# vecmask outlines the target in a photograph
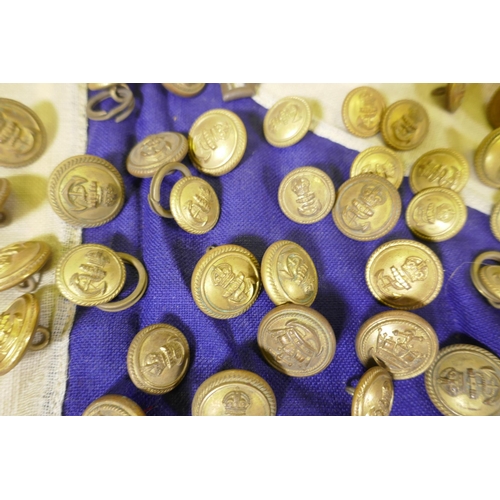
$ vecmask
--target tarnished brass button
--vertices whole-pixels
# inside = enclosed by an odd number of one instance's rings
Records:
[[[435,241],[444,241],[449,239],[456,235],[463,227],[467,218],[467,209],[464,202],[458,194],[449,189],[436,187],[437,188],[429,188],[419,192],[411,201],[406,212],[406,222],[411,231],[416,235],[424,239]]]
[[[220,319],[227,319],[241,315],[251,307],[259,295],[261,285],[259,264],[254,255],[241,246],[233,245],[223,245],[209,249],[205,255],[198,262],[193,272],[191,286],[193,298],[199,309],[209,316]]]
[[[404,311],[387,311],[378,314],[369,319],[360,327],[355,342],[356,354],[365,367],[372,360],[387,369],[396,380],[400,380],[412,378],[421,374],[431,365],[435,358],[439,348],[437,335],[431,325],[416,314]]]
[[[440,350],[434,362],[425,375],[425,384],[428,395],[435,406],[442,414],[450,416],[487,416],[500,415],[500,359],[485,349],[476,346],[464,344],[456,344],[444,348]]]
[[[353,399],[351,409],[351,416],[389,416],[392,407],[394,396],[394,390],[392,377],[388,370],[380,366],[374,366],[365,372],[359,381],[353,393]]]
[[[83,416],[145,416],[144,411],[133,401],[125,396],[117,395],[113,395],[109,394],[101,397],[92,402],[84,411]]]
[[[353,89],[346,97],[343,103],[342,110],[342,119],[348,131],[354,135],[365,138],[370,137],[378,133],[380,129],[380,124],[386,107],[384,98],[376,89],[366,86]]]
[[[12,168],[25,166],[33,163],[42,155],[45,150],[47,141],[46,132],[42,122],[34,111],[17,101],[0,97],[0,166]]]
[[[476,173],[481,181],[482,182],[487,185],[499,189],[500,187],[500,128],[497,128],[485,137],[476,151],[474,161]]]
[[[184,97],[193,97],[197,95],[202,91],[206,84],[204,83],[162,83],[165,89],[179,96]]]
[[[368,241],[377,239],[387,234],[394,228],[401,214],[401,198],[396,188],[387,179],[371,174],[362,174],[348,180],[338,189],[337,200],[332,212],[333,220],[340,231],[349,238],[360,241]]]
[[[252,97],[256,92],[256,84],[252,83],[221,83],[220,86],[221,88],[222,98],[224,102],[228,102],[234,100],[243,98]]]
[[[298,143],[307,133],[311,124],[312,116],[311,110],[309,105],[305,99],[294,96],[283,98],[274,104],[267,112],[264,119],[263,128],[264,135],[268,143],[276,147],[284,148]]]
[[[154,324],[143,329],[135,336],[128,350],[127,361],[128,372],[133,383],[140,389],[150,394],[164,394],[172,390],[181,382],[185,375],[189,364],[190,352],[188,342],[182,333],[176,328],[167,324]]]
[[[400,100],[389,106],[384,114],[381,125],[381,132],[385,142],[390,146],[399,150],[410,150],[419,146],[423,141],[427,135],[429,127],[429,121],[428,116],[425,110],[418,102],[411,100]]]
[[[432,95],[438,96],[445,95],[445,106],[447,110],[451,112],[455,112],[461,104],[465,95],[466,89],[466,83],[449,83],[444,87],[440,87],[433,90]]]
[[[3,227],[7,225],[9,221],[9,216],[7,212],[2,209],[9,196],[11,191],[10,182],[5,178],[0,178],[0,227]]]
[[[335,199],[335,189],[333,183],[328,175],[320,169],[310,166],[306,166],[297,168],[287,174],[280,184],[278,194],[278,201],[283,214],[293,221],[302,224],[309,224],[317,222],[323,219],[332,209]]]
[[[273,243],[266,251],[262,259],[261,270],[263,286],[272,302],[276,305],[280,305],[289,302],[300,305],[309,306],[313,303],[318,291],[318,279],[315,265],[306,251],[299,245],[290,241],[283,240]]]
[[[487,114],[488,120],[490,124],[493,128],[500,128],[500,86],[491,98],[488,104],[487,109]]]
[[[157,170],[168,163],[181,162],[187,154],[188,150],[188,141],[182,134],[175,132],[166,132],[157,134],[150,135],[134,146],[127,157],[126,168],[131,175],[141,178],[153,177]]]
[[[243,157],[247,143],[247,136],[246,129],[241,119],[233,112],[223,109],[213,109],[202,114],[193,124],[188,134],[189,150],[189,156],[194,166],[200,171],[208,175],[219,177],[233,170],[239,163]]]
[[[194,396],[192,404],[192,416],[276,416],[276,399],[273,391],[267,382],[261,377],[250,371],[233,369],[220,372],[210,377],[201,384]]]
[[[404,165],[396,153],[386,147],[380,146],[376,146],[367,149],[359,153],[354,160],[351,166],[350,177],[354,177],[361,174],[374,174],[387,180],[393,184],[396,189],[400,187],[404,174]]]
[[[314,375],[326,369],[333,359],[336,348],[336,339],[333,329],[325,317],[313,309],[299,305],[291,304],[286,304],[277,307],[264,316],[259,326],[257,339],[259,347],[266,361],[273,367],[284,374],[295,377],[305,377]]]
[[[90,228],[100,226],[108,222],[117,216],[123,206],[125,189],[121,175],[112,164],[101,158],[89,155],[72,156],[58,165],[49,178],[49,201],[56,214],[66,222],[75,226]]]
[[[471,279],[475,287],[488,301],[495,308],[500,309],[500,265],[482,265],[487,261],[492,261],[500,263],[500,252],[496,251],[488,251],[482,253],[475,258],[471,266],[470,271]]]
[[[451,189],[456,192],[460,192],[466,184],[469,178],[469,166],[467,161],[463,155],[451,149],[441,148],[433,150],[427,152],[419,158],[413,166],[410,173],[409,180],[411,190],[415,193],[431,187],[439,187]]]
[[[397,309],[417,309],[430,303],[440,292],[443,282],[443,270],[441,262],[434,252],[424,245],[416,241],[400,239],[391,241],[380,246],[372,254],[367,262],[365,275],[368,287],[376,299],[388,306]]]
[[[490,217],[490,227],[492,232],[496,239],[500,241],[500,203],[497,203],[493,208]]]

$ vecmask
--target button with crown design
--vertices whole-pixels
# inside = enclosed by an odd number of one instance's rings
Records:
[[[370,137],[378,133],[380,129],[380,125],[385,109],[385,101],[382,95],[374,88],[363,86],[354,89],[348,93],[343,103],[342,110],[342,117],[344,124],[349,132],[354,135],[365,138]]]

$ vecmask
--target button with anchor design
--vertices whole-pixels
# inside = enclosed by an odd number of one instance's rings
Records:
[[[348,93],[343,103],[342,110],[342,117],[344,124],[349,132],[354,135],[365,138],[370,137],[378,133],[380,129],[380,124],[386,107],[384,98],[376,89],[366,86],[362,86],[354,89]]]

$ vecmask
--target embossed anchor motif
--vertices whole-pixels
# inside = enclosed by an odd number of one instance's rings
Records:
[[[384,163],[376,161],[363,165],[360,169],[360,174],[373,174],[383,178],[387,179],[391,178],[395,176],[395,164],[388,160]]]
[[[415,135],[417,132],[420,125],[424,119],[424,115],[420,109],[414,106],[411,106],[406,113],[405,113],[391,125],[393,132],[397,139],[403,143],[409,144],[413,140]]]
[[[380,399],[372,406],[370,408],[367,413],[368,416],[389,416],[390,411],[391,407],[391,385],[389,381],[385,381],[382,387],[382,394]]]
[[[141,368],[144,372],[148,372],[154,376],[160,376],[166,369],[170,370],[174,367],[182,364],[185,354],[185,350],[180,340],[174,335],[170,335],[165,341],[164,345],[160,346],[158,351],[150,353],[145,357],[144,363]]]
[[[200,133],[195,136],[193,140],[195,153],[197,158],[205,163],[209,161],[213,153],[219,145],[219,142],[227,140],[231,133],[231,126],[226,120],[221,122],[218,122],[210,128],[207,127],[202,129]]]
[[[411,283],[419,281],[424,281],[428,276],[428,268],[427,261],[415,256],[409,256],[401,266],[401,270],[398,270],[396,266],[390,266],[391,276],[384,275],[384,270],[379,270],[375,275],[375,280],[378,287],[383,295],[399,298],[404,295],[399,291],[409,291],[412,287]]]
[[[308,295],[314,291],[314,287],[313,276],[310,275],[309,269],[301,256],[295,253],[288,253],[280,256],[279,263],[279,272],[285,279],[290,280],[296,285],[301,288],[304,294]]]
[[[103,204],[108,207],[112,206],[117,203],[118,195],[115,185],[109,184],[104,188],[96,181],[89,181],[85,178],[80,176],[73,176],[68,182],[62,190],[62,195],[73,211],[82,211],[96,208]],[[86,183],[89,186],[85,187]]]
[[[359,112],[357,119],[357,125],[361,127],[370,131],[379,126],[379,121],[377,118],[379,111],[377,104],[377,98],[375,94],[369,90],[365,90],[359,94],[360,105]]]
[[[433,183],[437,183],[438,186],[446,188],[453,189],[459,184],[461,177],[460,170],[454,166],[441,164],[434,159],[430,159],[418,167],[417,175],[422,177]]]
[[[4,313],[0,315],[0,355],[5,356],[8,352],[11,346],[15,343],[17,335],[22,325],[22,316],[18,313],[11,314],[9,313]]]
[[[104,270],[105,266],[110,263],[110,259],[102,252],[98,250],[88,252],[85,256],[87,259],[87,263],[80,264],[79,268],[82,272],[73,274],[69,281],[69,285],[76,289],[79,293],[89,297],[94,297],[105,293],[107,288],[107,284],[104,280],[107,274]]]
[[[439,221],[447,223],[452,222],[456,214],[451,204],[447,203],[443,203],[437,206],[432,202],[428,203],[422,202],[416,206],[413,216],[416,222],[417,226],[421,227],[429,224],[432,225]]]
[[[225,414],[232,416],[242,416],[246,415],[248,409],[251,405],[251,400],[249,396],[243,391],[238,387],[236,389],[226,394],[223,399],[222,403],[225,409]]]
[[[140,151],[141,156],[148,158],[154,156],[163,156],[172,150],[172,144],[164,138],[160,137],[152,137],[143,144]],[[164,153],[161,155],[158,153]]]
[[[302,121],[303,118],[299,108],[296,104],[292,103],[287,103],[281,111],[269,121],[269,129],[273,132],[282,127]]]
[[[229,301],[241,305],[249,301],[253,295],[255,282],[252,278],[246,277],[241,271],[237,274],[233,272],[231,265],[226,263],[222,263],[212,267],[211,272],[212,281],[214,285],[222,287],[224,291],[222,295],[225,298]]]
[[[194,195],[194,199],[187,202],[183,209],[188,216],[196,223],[202,226],[205,226],[208,220],[208,214],[211,209],[212,196],[210,190],[204,187],[200,186],[198,189],[198,193]]]
[[[365,183],[362,187],[359,196],[353,199],[350,204],[345,205],[342,211],[342,218],[345,224],[354,231],[365,232],[370,229],[371,224],[367,219],[371,218],[375,213],[374,207],[385,204],[387,200],[387,194],[384,186],[379,186],[369,183]]]
[[[9,119],[5,114],[0,111],[0,145],[5,146],[12,151],[18,154],[27,154],[33,149],[35,142],[35,132],[13,120]]]
[[[305,177],[300,177],[293,180],[291,186],[292,191],[297,195],[296,202],[298,206],[298,213],[303,216],[315,216],[322,208],[322,204],[316,197],[315,192],[309,191],[310,187],[310,181]]]

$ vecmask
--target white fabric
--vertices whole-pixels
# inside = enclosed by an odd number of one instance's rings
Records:
[[[55,285],[55,268],[62,255],[81,241],[81,230],[70,226],[57,217],[51,208],[47,194],[47,181],[54,168],[61,162],[71,156],[86,153],[87,127],[86,111],[87,93],[85,84],[0,84],[0,97],[17,100],[34,110],[43,122],[47,132],[48,142],[46,152],[32,165],[15,169],[0,167],[0,177],[8,178],[11,183],[12,192],[5,206],[11,215],[11,225],[0,229],[0,248],[17,241],[42,240],[51,245],[52,257],[41,273],[38,288],[34,293],[39,300],[41,308],[39,323],[52,331],[52,342],[42,351],[34,352],[27,351],[20,363],[10,372],[0,377],[0,415],[61,415],[67,379],[69,335],[76,307],[60,296]],[[0,311],[4,311],[22,292],[12,289],[0,293]]]

